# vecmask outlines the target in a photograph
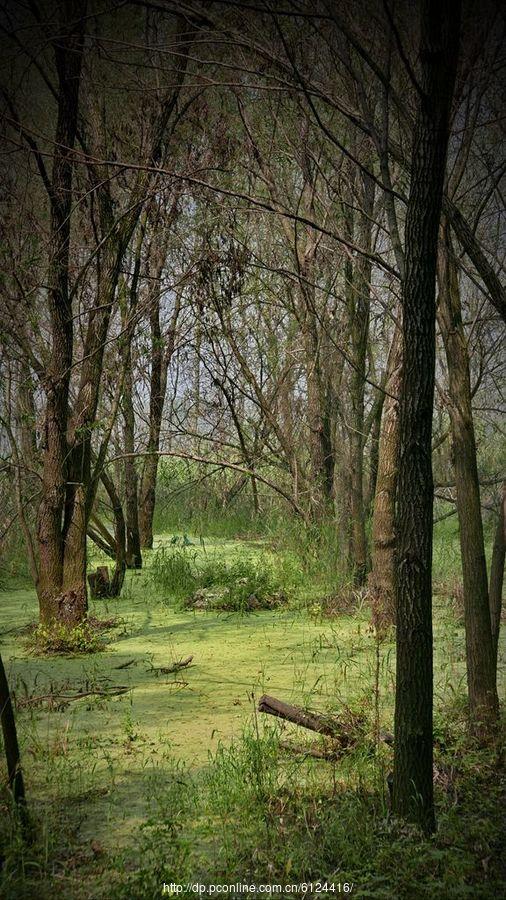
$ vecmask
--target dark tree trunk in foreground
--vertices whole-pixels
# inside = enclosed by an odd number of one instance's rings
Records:
[[[13,709],[6,673],[1,655],[0,656],[0,716],[7,767],[8,785],[12,793],[14,801],[18,808],[22,817],[22,824],[27,824],[25,806],[25,793],[23,777],[20,765],[20,758],[18,741]]]
[[[404,362],[400,408],[400,454],[398,484],[398,539],[396,593],[397,632],[396,636],[397,658],[393,800],[393,811],[431,833],[435,827],[433,796],[433,738],[432,585],[433,489],[431,440],[435,368],[435,286],[438,234],[444,182],[451,105],[457,65],[460,6],[458,0],[425,0],[421,5],[420,71],[421,81],[413,139],[410,188],[405,229],[405,275],[402,286]]]
[[[439,319],[447,357],[449,385],[449,412],[451,424],[462,564],[466,644],[467,676],[471,731],[477,736],[486,735],[497,721],[499,709],[496,681],[496,672],[489,603],[489,596],[474,427],[468,350],[462,320],[457,268],[453,258],[448,229],[444,228],[444,240],[440,250],[439,304]]]

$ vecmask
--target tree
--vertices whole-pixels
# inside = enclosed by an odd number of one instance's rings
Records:
[[[472,398],[468,351],[462,319],[458,274],[448,227],[444,224],[440,251],[439,304],[439,319],[446,351],[449,381],[449,411],[451,424],[462,564],[466,641],[467,679],[471,728],[477,736],[488,734],[497,722],[499,707],[496,684],[496,667],[490,615],[488,583],[482,520],[480,490],[472,407]]]
[[[413,136],[410,173],[411,177],[405,229],[405,271],[402,287],[404,361],[400,405],[400,448],[398,486],[398,533],[396,603],[397,625],[396,640],[397,658],[393,800],[394,813],[411,820],[430,833],[435,827],[433,796],[433,746],[432,577],[433,493],[432,460],[432,420],[435,368],[435,285],[439,222],[441,213],[452,99],[457,67],[460,19],[460,3],[456,0],[441,4],[433,0],[422,0],[420,6],[419,81],[415,85],[417,110]]]
[[[78,594],[65,592],[65,552],[68,535],[67,488],[69,477],[67,430],[68,426],[70,377],[73,358],[73,315],[69,281],[69,254],[72,204],[73,149],[76,139],[86,7],[77,1],[61,5],[60,35],[53,40],[58,86],[58,109],[54,148],[52,179],[43,174],[43,180],[48,190],[51,216],[48,276],[48,302],[51,325],[51,347],[49,363],[42,377],[46,398],[44,437],[42,492],[38,513],[37,540],[39,561],[37,588],[42,622],[48,623],[55,619],[68,624],[79,622],[86,613],[86,588]],[[81,582],[86,583],[84,570],[81,574]]]

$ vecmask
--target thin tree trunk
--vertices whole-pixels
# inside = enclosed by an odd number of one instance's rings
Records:
[[[110,499],[114,520],[114,549],[115,567],[110,584],[110,596],[115,597],[120,595],[124,579],[126,567],[126,525],[121,500],[116,490],[113,479],[104,471],[101,474],[101,481]]]
[[[138,299],[142,241],[145,233],[145,227],[140,227],[135,256],[135,260],[129,294],[130,300],[129,304],[124,306],[122,314],[124,337],[122,352],[124,360],[124,377],[122,395],[123,429],[125,460],[124,458],[124,478],[126,525],[126,564],[128,568],[141,569],[142,563],[138,509],[138,479],[135,456],[135,417],[133,397],[132,346],[135,332],[134,315]]]
[[[489,595],[491,624],[494,658],[494,665],[497,673],[497,663],[498,645],[502,606],[502,597],[504,578],[506,547],[506,481],[502,487],[502,493],[494,542],[491,562]]]
[[[127,536],[126,547],[126,563],[128,568],[142,569],[142,559],[139,524],[138,507],[138,478],[134,454],[135,448],[135,417],[133,403],[133,384],[131,362],[131,351],[128,347],[128,358],[123,393],[124,443],[125,458],[124,464],[125,505]]]
[[[159,459],[160,437],[166,390],[168,369],[174,352],[178,320],[180,309],[180,296],[177,294],[168,334],[164,343],[160,321],[160,284],[165,259],[159,261],[155,281],[155,293],[150,308],[150,323],[152,352],[150,386],[149,432],[146,455],[142,472],[139,494],[139,522],[140,540],[142,548],[149,549],[153,548],[153,524],[156,496],[156,485]]]
[[[377,483],[380,452],[380,444],[381,426],[385,396],[382,394],[378,400],[373,419],[370,432],[369,472],[369,476],[364,501],[366,520],[370,516],[373,509]]]
[[[316,322],[310,308],[312,303],[308,301],[306,314],[307,320],[303,337],[304,341],[307,390],[307,415],[309,435],[310,496],[312,517],[317,522],[321,522],[330,508],[333,488],[333,453],[329,418],[326,412],[325,394],[321,366],[319,339]]]
[[[435,374],[435,285],[438,235],[448,143],[450,112],[457,65],[460,6],[459,0],[422,0],[421,5],[420,69],[421,77],[413,139],[410,188],[405,229],[405,276],[402,284],[404,361],[400,407],[400,456],[398,482],[398,544],[396,580],[397,656],[393,798],[393,809],[396,814],[412,821],[428,833],[435,829],[433,794],[433,710],[432,571],[433,490],[431,439]]]
[[[369,579],[369,583],[372,595],[373,619],[379,632],[395,623],[395,592],[396,536],[395,507],[399,458],[399,397],[401,388],[402,368],[402,332],[396,327],[392,341],[387,365],[386,394],[383,404],[379,442],[379,453],[372,527],[372,568]]]
[[[444,237],[440,250],[439,285],[439,320],[446,352],[449,382],[449,412],[451,425],[462,565],[466,643],[467,678],[471,729],[476,736],[486,735],[498,718],[498,701],[489,602],[489,596],[474,427],[468,350],[462,320],[457,268],[453,258],[448,228],[445,224]]]
[[[363,469],[364,447],[364,404],[366,377],[367,346],[369,330],[371,263],[366,257],[360,257],[355,264],[352,281],[353,287],[350,331],[353,361],[350,386],[351,412],[350,447],[351,477],[351,560],[355,584],[361,585],[365,582],[367,567],[367,548],[364,497],[364,473]],[[359,243],[366,250],[370,250],[372,234],[372,215],[374,200],[374,181],[367,175],[363,174],[361,179],[359,233]]]

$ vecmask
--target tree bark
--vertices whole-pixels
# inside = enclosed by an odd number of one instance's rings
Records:
[[[477,737],[486,735],[497,721],[499,709],[490,614],[488,583],[482,520],[480,491],[472,407],[472,398],[468,351],[462,320],[457,268],[452,253],[448,227],[445,222],[439,257],[439,321],[445,347],[449,382],[449,412],[451,425],[462,565],[466,643],[467,679],[471,730]]]
[[[417,111],[413,137],[410,189],[405,228],[405,275],[402,285],[404,362],[400,408],[400,456],[398,482],[398,543],[396,589],[397,630],[396,635],[397,660],[393,797],[393,809],[396,814],[412,821],[429,833],[435,829],[433,794],[433,691],[432,586],[433,487],[431,442],[435,373],[435,284],[438,235],[448,143],[450,112],[457,66],[460,13],[460,0],[421,0],[420,64],[421,82],[417,87]]]
[[[123,430],[125,459],[124,460],[124,479],[126,526],[126,564],[128,568],[138,569],[142,568],[142,558],[139,527],[138,478],[135,457],[135,416],[133,396],[132,347],[135,332],[134,313],[137,306],[142,242],[145,231],[141,226],[135,257],[135,261],[130,290],[130,302],[124,309],[122,314],[124,334],[124,344],[122,350],[124,361],[124,378],[122,396]]]

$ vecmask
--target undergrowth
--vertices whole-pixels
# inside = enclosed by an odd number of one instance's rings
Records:
[[[53,623],[49,625],[40,624],[30,632],[25,645],[30,652],[37,655],[66,654],[93,654],[105,648],[105,642],[101,634],[102,628],[94,620],[90,620],[73,627],[68,626],[62,623]]]
[[[37,878],[53,880],[59,896],[106,900],[150,900],[161,896],[163,882],[213,884],[329,884],[328,890],[300,892],[300,896],[336,896],[338,884],[353,884],[352,895],[361,898],[412,900],[439,896],[446,899],[504,897],[504,841],[501,806],[506,791],[505,773],[495,751],[477,749],[468,742],[460,703],[439,712],[437,726],[440,738],[435,770],[451,770],[451,782],[436,780],[438,832],[430,838],[391,817],[385,777],[391,763],[390,751],[386,749],[377,757],[359,743],[343,759],[330,763],[287,754],[280,744],[279,726],[260,733],[255,719],[240,740],[209,755],[208,767],[192,772],[169,756],[145,778],[150,811],[127,849],[106,857],[88,852],[76,860],[68,846],[68,836],[55,859],[54,834],[50,837],[47,817],[36,846],[23,848],[14,839],[4,865],[5,897],[27,897]],[[13,873],[16,854],[18,876]]]
[[[184,605],[218,610],[239,611],[261,608],[270,608],[287,602],[287,592],[293,588],[297,578],[296,570],[288,571],[286,566],[276,567],[266,555],[260,554],[254,559],[244,555],[231,561],[213,555],[203,555],[186,547],[159,548],[154,554],[150,571],[150,578],[158,590],[166,593],[169,600],[173,599]]]
[[[278,728],[261,737],[253,726],[238,743],[218,749],[206,771],[192,778],[177,770],[165,795],[156,799],[151,816],[141,829],[137,867],[119,884],[111,897],[157,898],[162,882],[234,883],[241,880],[250,883],[354,883],[353,895],[363,898],[432,898],[497,897],[506,885],[501,867],[501,802],[505,787],[504,773],[491,752],[472,750],[452,741],[451,731],[445,733],[445,751],[437,756],[437,766],[454,771],[452,785],[436,783],[439,830],[431,839],[392,818],[384,782],[385,762],[377,761],[359,745],[348,754],[344,765],[293,758],[280,749]],[[338,892],[330,889],[319,896],[331,896]],[[122,871],[121,859],[116,862],[117,871]]]

